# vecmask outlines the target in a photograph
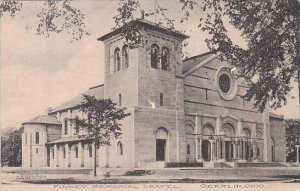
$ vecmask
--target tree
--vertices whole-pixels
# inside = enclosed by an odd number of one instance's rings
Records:
[[[286,160],[288,162],[295,162],[296,160],[296,149],[295,145],[298,144],[300,144],[299,142],[300,136],[300,121],[298,120],[285,120],[285,129],[286,143],[287,141],[286,148],[286,155],[287,153]]]
[[[85,20],[85,16],[80,9],[75,8],[71,3],[71,0],[62,0],[64,1],[56,0],[46,0],[42,8],[37,16],[40,20],[36,28],[37,35],[44,36],[48,38],[51,34],[56,33],[60,33],[64,32],[70,35],[71,39],[71,42],[82,39],[83,35],[90,35],[90,33],[86,31]],[[4,14],[8,14],[13,18],[18,12],[22,10],[23,6],[22,1],[7,0],[0,2],[0,16],[3,16]]]
[[[116,139],[122,134],[121,129],[121,124],[118,122],[131,114],[127,112],[125,107],[117,107],[117,104],[110,99],[98,99],[93,96],[83,94],[83,102],[78,106],[80,112],[82,112],[85,117],[81,119],[78,116],[71,120],[72,124],[74,124],[76,132],[79,137],[83,137],[87,140],[94,143],[94,176],[96,176],[96,150],[101,146],[110,145],[112,139]]]
[[[204,14],[199,19],[198,27],[203,31],[209,33],[210,37],[206,39],[207,45],[211,52],[216,52],[220,53],[220,58],[233,64],[238,70],[237,77],[243,77],[248,83],[248,89],[243,98],[247,101],[253,101],[254,105],[262,112],[270,102],[270,107],[275,109],[280,107],[286,103],[288,94],[291,90],[291,80],[295,79],[299,81],[300,73],[300,39],[300,4],[298,0],[224,0],[204,0],[200,1],[192,0],[178,0],[178,4],[182,9],[182,17],[178,23],[183,23],[188,20],[193,10],[194,12],[196,6],[200,8]],[[38,34],[47,36],[51,33],[66,31],[76,40],[81,39],[82,36],[89,33],[85,31],[84,18],[84,14],[79,10],[71,6],[71,0],[58,1],[56,0],[47,0],[42,11],[39,15],[41,19],[37,29]],[[149,18],[155,16],[158,25],[165,25],[171,30],[175,30],[175,19],[167,17],[167,9],[160,6],[157,0],[153,1],[156,5],[154,10],[146,10],[142,5],[142,1],[136,0],[119,0],[119,5],[116,16],[113,18],[117,28],[122,28],[122,33],[131,47],[143,45],[147,41],[142,38],[143,30],[133,26],[130,21],[140,18],[141,13],[145,17]],[[5,1],[0,3],[0,16],[4,13],[8,13],[13,16],[22,8],[22,4],[17,1]],[[247,45],[246,49],[236,44],[230,37],[227,24],[228,24],[239,30]],[[60,19],[64,22],[55,22]],[[64,23],[59,27],[57,24]],[[300,87],[299,89],[299,99],[300,97]]]
[[[297,79],[299,74],[299,56],[300,44],[299,40],[300,22],[300,3],[296,0],[268,0],[264,1],[258,0],[204,0],[200,1],[192,0],[179,0],[179,3],[182,8],[184,14],[180,22],[184,22],[188,20],[190,16],[190,12],[193,11],[195,6],[199,6],[205,14],[204,18],[199,18],[199,27],[202,31],[210,33],[210,37],[206,39],[207,47],[214,53],[219,52],[221,60],[229,61],[232,65],[238,69],[237,77],[243,77],[248,83],[248,89],[246,93],[243,97],[246,101],[253,101],[255,106],[262,112],[270,102],[270,107],[275,109],[280,107],[287,102],[287,96],[291,89],[290,83],[292,79]],[[136,12],[142,12],[147,17],[152,16],[153,12],[162,16],[157,25],[165,23],[169,30],[174,30],[174,20],[167,18],[165,13],[167,9],[162,8],[156,0],[157,5],[154,11],[146,12],[138,0],[120,0],[120,6],[118,9],[118,14],[114,17],[116,25],[124,28],[123,36],[130,41],[136,37],[131,34],[139,34],[136,28],[130,29],[130,21],[136,19]],[[247,45],[246,49],[234,43],[228,34],[228,28],[225,22],[239,30]]]
[[[21,166],[22,162],[22,137],[23,127],[21,127],[21,128],[10,131],[1,135],[1,166],[6,166],[4,165],[16,167],[17,166]]]

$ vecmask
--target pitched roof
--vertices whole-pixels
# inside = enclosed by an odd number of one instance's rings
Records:
[[[186,35],[177,31],[171,30],[165,27],[161,26],[158,25],[158,24],[142,19],[138,19],[130,22],[127,24],[131,24],[146,27],[146,28],[161,32],[168,34],[181,39],[185,39],[189,37],[189,36]],[[104,41],[113,36],[120,33],[121,32],[123,28],[121,27],[108,33],[98,38],[97,40],[102,41]]]
[[[52,116],[46,115],[40,115],[26,122],[22,123],[22,125],[27,124],[51,124],[58,125],[62,124],[56,119],[57,118]]]
[[[66,137],[55,140],[47,143],[48,144],[54,144],[61,143],[74,142],[78,142],[82,140],[83,140],[87,139],[84,137],[72,136],[70,137]]]
[[[192,68],[194,67],[209,57],[213,55],[213,53],[211,52],[207,52],[205,53],[191,57],[183,60],[182,63],[182,73],[184,73],[188,71]]]
[[[279,115],[271,112],[269,112],[269,117],[279,119],[284,119],[284,116],[283,115]]]
[[[59,106],[54,108],[53,110],[49,112],[50,114],[53,113],[64,110],[76,107],[77,106],[83,101],[83,96],[81,95],[79,95],[75,97],[64,103]],[[104,97],[104,84],[97,86],[91,88],[87,91],[82,94],[92,95],[99,99]]]

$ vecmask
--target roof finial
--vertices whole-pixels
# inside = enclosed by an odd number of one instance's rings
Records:
[[[141,13],[141,19],[144,20],[145,16],[144,10],[142,10]]]

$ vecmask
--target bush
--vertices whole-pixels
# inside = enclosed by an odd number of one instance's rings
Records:
[[[140,176],[149,175],[153,174],[153,172],[149,170],[134,170],[132,171],[126,171],[125,175],[128,176]]]

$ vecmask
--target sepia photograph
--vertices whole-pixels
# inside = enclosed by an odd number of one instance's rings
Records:
[[[250,190],[279,190],[300,191],[300,0],[88,0],[1,0],[0,5],[0,59],[0,99],[1,149],[0,191],[20,190],[41,191],[90,190],[94,191],[115,190],[193,190],[197,191]]]

